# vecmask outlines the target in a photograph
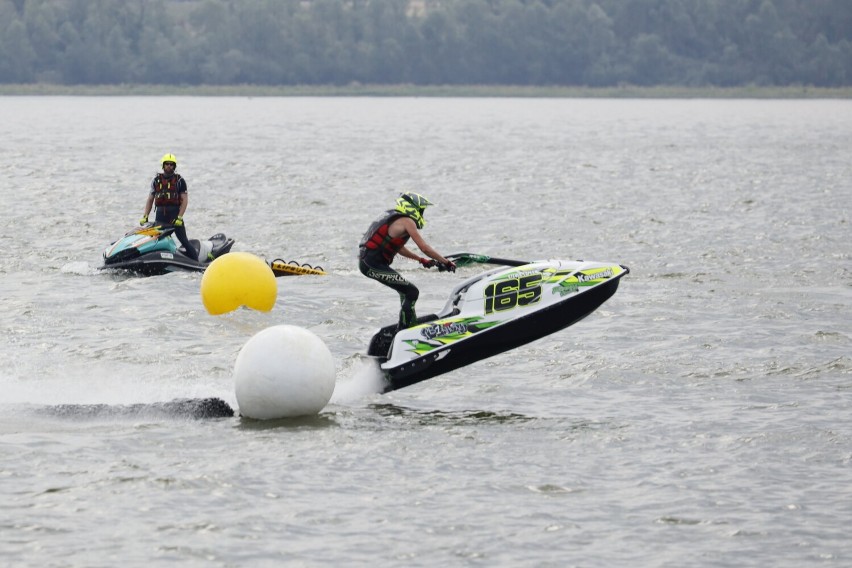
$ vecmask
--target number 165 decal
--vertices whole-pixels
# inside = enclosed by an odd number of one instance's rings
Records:
[[[541,274],[535,274],[518,278],[512,278],[489,285],[485,289],[485,314],[513,309],[519,306],[526,306],[531,305],[539,301],[541,297]]]

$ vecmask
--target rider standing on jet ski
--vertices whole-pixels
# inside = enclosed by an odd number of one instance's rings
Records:
[[[174,154],[168,153],[162,157],[161,162],[163,173],[158,173],[152,182],[150,192],[147,199],[143,216],[140,221],[140,225],[147,223],[152,207],[156,207],[155,214],[155,220],[159,223],[167,223],[175,226],[175,234],[183,246],[188,257],[194,260],[198,258],[198,253],[188,239],[183,219],[184,214],[188,205],[188,194],[186,180],[179,174],[175,173],[177,160]]]
[[[415,303],[419,296],[419,289],[390,267],[396,254],[419,261],[426,269],[438,265],[440,270],[455,271],[456,265],[427,244],[419,232],[425,225],[423,214],[425,207],[432,204],[425,196],[414,193],[402,193],[397,200],[396,207],[383,213],[369,228],[359,244],[359,269],[366,276],[397,291],[400,296],[401,306],[398,329],[406,329],[416,322]],[[418,248],[431,259],[424,258],[405,247],[409,238],[413,239]]]

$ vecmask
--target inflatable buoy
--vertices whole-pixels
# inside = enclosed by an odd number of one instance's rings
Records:
[[[272,310],[277,298],[277,285],[275,277],[269,265],[262,259],[247,252],[231,252],[215,259],[204,272],[201,283],[201,297],[206,310],[212,315],[220,315],[237,309],[242,306],[264,312]]]
[[[237,357],[234,368],[235,392],[241,416],[263,420],[319,414],[329,401],[333,393],[335,384],[335,367],[332,355],[325,343],[311,331],[292,325],[278,325],[264,330],[253,336],[243,347]]]

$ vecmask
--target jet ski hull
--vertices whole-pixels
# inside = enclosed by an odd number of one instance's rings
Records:
[[[162,275],[179,271],[203,272],[210,263],[201,263],[178,252],[153,251],[128,260],[105,264],[102,269],[113,269],[129,271],[146,276]]]

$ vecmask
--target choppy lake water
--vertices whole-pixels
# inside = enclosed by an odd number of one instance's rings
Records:
[[[852,280],[850,210],[852,199],[852,101],[793,101],[285,98],[47,98],[1,97],[0,346],[0,551],[7,566],[289,565],[404,566],[849,566],[852,562],[852,411]],[[383,397],[359,389],[369,371],[362,355],[375,328],[396,320],[397,296],[359,274],[353,257],[363,230],[402,190],[421,191],[438,205],[428,210],[425,237],[442,253],[469,251],[511,258],[582,258],[618,262],[632,268],[615,296],[585,321],[530,345]],[[224,232],[237,240],[234,250],[322,265],[331,275],[279,279],[278,302],[270,314],[244,310],[213,318],[201,306],[198,273],[136,279],[97,271],[102,249],[138,221],[160,155],[174,151],[191,189],[187,228],[193,238]],[[54,405],[102,404],[116,407],[214,395],[237,407],[231,374],[237,352],[254,333],[281,322],[309,328],[326,342],[335,357],[338,384],[333,401],[318,417],[258,424],[239,419],[193,420],[149,414],[91,416],[53,415]],[[420,314],[440,309],[451,286],[477,269],[432,274],[399,262],[421,291]]]

